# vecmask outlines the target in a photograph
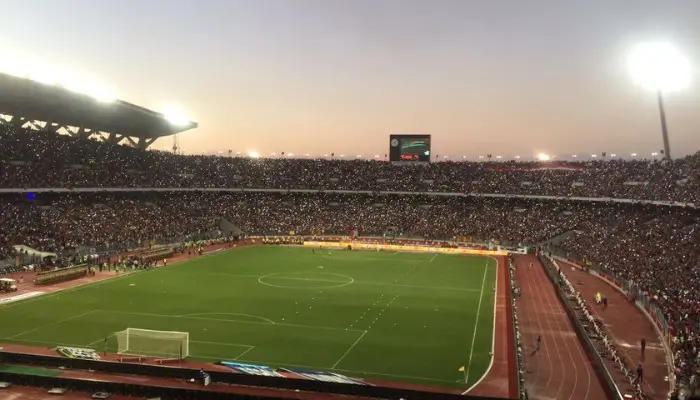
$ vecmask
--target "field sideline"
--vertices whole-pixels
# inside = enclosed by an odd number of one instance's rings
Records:
[[[478,381],[489,368],[493,343],[496,260],[489,257],[383,252],[312,251],[308,248],[266,247],[257,246],[192,259],[164,268],[130,275],[34,298],[0,307],[0,318],[13,323],[0,325],[0,341],[46,347],[63,344],[102,350],[105,336],[110,353],[117,349],[113,333],[129,327],[190,332],[190,358],[210,361],[235,360],[272,366],[336,371],[352,376],[464,389]],[[467,365],[467,384],[458,368]]]

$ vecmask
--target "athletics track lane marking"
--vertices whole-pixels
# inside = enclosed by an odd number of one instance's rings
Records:
[[[545,318],[549,331],[549,336],[555,347],[557,357],[561,366],[560,372],[562,372],[561,379],[554,398],[559,399],[559,394],[564,388],[567,377],[567,371],[570,371],[569,367],[565,362],[563,357],[563,352],[559,345],[559,340],[564,340],[560,332],[567,331],[566,326],[563,331],[560,325],[560,318]],[[543,282],[539,279],[541,274],[545,274],[544,267],[538,263],[532,269],[528,271],[531,275],[532,279],[536,282],[536,291],[539,304],[537,310],[545,310],[549,313],[553,313],[550,299],[551,292],[557,289],[549,282]],[[544,296],[547,300],[546,307],[543,298],[543,291],[546,292]],[[569,353],[569,357],[574,368],[576,367]],[[577,380],[577,374],[575,374],[575,380],[574,387],[576,386]],[[567,348],[566,343],[563,343],[563,347]],[[553,328],[554,324],[556,327],[556,332]]]
[[[522,278],[524,273],[524,279],[517,279],[520,281],[526,281],[528,292],[523,299],[529,298],[530,304],[526,307],[529,322],[532,323],[536,319],[539,335],[544,335],[543,328],[539,312],[531,312],[531,308],[533,307],[537,308],[536,304],[535,295],[536,291],[533,287],[532,280],[532,269],[523,265],[519,265],[516,260],[516,274]],[[540,357],[529,357],[530,359],[534,358],[537,362],[537,368],[535,374],[535,379],[530,380],[534,387],[542,386],[537,379],[540,374]],[[550,371],[552,370],[553,365],[551,356],[549,350],[549,345],[546,340],[543,345]],[[546,383],[542,392],[546,392],[550,384],[552,377],[552,371],[549,372]],[[533,331],[531,343],[536,343],[537,334]],[[525,352],[526,358],[529,352]]]
[[[574,328],[566,319],[562,321],[564,314],[547,319],[548,326],[552,318],[556,326],[557,332],[552,334],[554,343],[562,366],[562,379],[557,390],[556,398],[559,398],[559,392],[568,386],[571,391],[568,400],[571,400],[576,393],[576,389],[578,386],[578,366],[571,353],[571,343],[567,343],[573,337],[562,335],[562,332],[574,330]],[[538,290],[537,292],[540,302],[541,309],[545,309],[552,313],[556,310],[566,307],[559,299],[553,291],[557,290],[549,280],[546,275],[545,266],[540,264],[534,269],[534,275],[538,287],[543,288],[549,286],[546,291],[545,296],[541,293],[545,290]],[[572,370],[565,364],[573,365],[574,381],[574,386],[566,385],[571,376],[566,374]],[[560,350],[558,341],[560,341],[569,358],[567,363],[562,356],[564,351]],[[590,381],[590,373],[586,367],[586,372]],[[588,391],[587,389],[584,399],[588,399]],[[547,304],[544,304],[543,297],[547,300]],[[554,305],[552,305],[552,297],[554,297]],[[582,366],[586,366],[585,359]],[[578,336],[573,338],[578,341]]]

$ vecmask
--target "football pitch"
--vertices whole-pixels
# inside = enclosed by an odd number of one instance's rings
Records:
[[[107,351],[116,352],[115,332],[130,328],[189,332],[189,358],[210,362],[231,361],[271,366],[331,371],[354,377],[466,389],[479,380],[490,366],[494,328],[494,306],[497,260],[489,257],[417,253],[323,250],[306,248],[257,246],[239,248],[192,259],[163,268],[135,273],[10,304],[0,307],[0,342],[47,347],[61,345],[93,348],[101,352],[107,337]],[[466,367],[465,373],[457,371],[462,366]]]

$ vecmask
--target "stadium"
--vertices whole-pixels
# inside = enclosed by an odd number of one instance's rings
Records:
[[[163,114],[100,94],[92,95],[22,77],[0,75],[0,316],[0,398],[22,399],[48,392],[67,398],[154,399],[665,399],[670,395],[694,395],[698,365],[697,294],[700,239],[700,155],[664,160],[608,159],[605,154],[587,161],[518,160],[434,161],[428,135],[390,135],[386,159],[314,158],[186,155],[148,149],[156,140],[198,127],[180,113]]]

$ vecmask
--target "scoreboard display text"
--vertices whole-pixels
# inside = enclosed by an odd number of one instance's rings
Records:
[[[431,135],[409,135],[411,134],[401,135],[390,135],[390,141],[389,158],[391,162],[429,162],[431,158]]]

